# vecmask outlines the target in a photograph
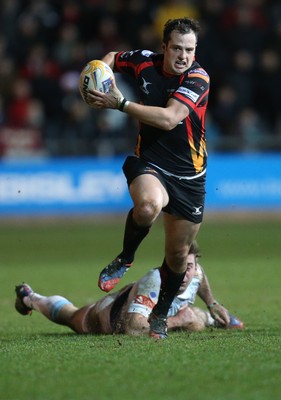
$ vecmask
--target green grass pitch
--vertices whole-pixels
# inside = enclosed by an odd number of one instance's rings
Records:
[[[281,334],[280,311],[281,255],[280,244],[281,232],[280,219],[252,219],[237,218],[216,222],[213,218],[207,219],[202,226],[198,239],[203,255],[200,263],[204,266],[217,299],[245,322],[246,327],[243,332],[210,330],[199,333],[171,333],[167,341],[155,341],[145,337],[107,336],[78,336],[65,327],[53,324],[36,312],[30,317],[23,317],[14,310],[14,285],[26,280],[36,291],[47,295],[61,294],[80,307],[103,296],[97,285],[98,272],[119,252],[122,240],[124,219],[77,221],[58,220],[35,222],[1,223],[0,228],[0,266],[1,276],[0,311],[0,400],[7,400],[93,400],[144,400],[179,400],[183,399],[204,400],[264,400],[281,398]],[[150,235],[141,245],[133,267],[124,278],[120,286],[139,277],[149,269],[160,264],[163,256],[163,228],[160,220],[152,229]]]

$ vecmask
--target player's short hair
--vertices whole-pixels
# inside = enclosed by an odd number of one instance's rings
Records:
[[[189,254],[193,254],[197,257],[195,258],[201,257],[200,250],[199,246],[196,240],[194,240],[191,245],[189,250]]]
[[[170,19],[165,23],[163,33],[163,43],[168,44],[168,43],[170,39],[171,32],[176,31],[180,33],[180,34],[184,34],[192,32],[195,34],[197,41],[200,29],[200,25],[198,21],[190,18],[184,17],[185,18],[171,19]]]

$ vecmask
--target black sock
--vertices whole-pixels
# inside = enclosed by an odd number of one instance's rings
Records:
[[[185,276],[185,272],[179,274],[172,271],[167,264],[165,258],[160,269],[161,282],[161,286],[158,301],[153,309],[153,313],[157,316],[162,315],[167,315],[171,304],[178,291]]]
[[[123,243],[123,249],[121,253],[117,256],[124,259],[129,263],[133,262],[135,253],[143,239],[144,239],[150,230],[150,226],[146,227],[138,226],[133,219],[133,209],[131,209],[128,214],[126,222]]]

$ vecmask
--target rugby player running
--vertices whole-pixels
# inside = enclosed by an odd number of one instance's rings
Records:
[[[133,263],[136,251],[162,210],[165,234],[165,256],[160,270],[161,280],[161,287],[159,299],[148,319],[150,326],[150,336],[161,339],[167,337],[167,313],[185,275],[189,249],[199,230],[204,212],[206,167],[207,155],[205,137],[205,121],[209,90],[209,76],[194,58],[200,28],[198,21],[186,18],[168,20],[164,26],[162,47],[163,53],[159,54],[146,50],[139,50],[107,53],[102,59],[116,72],[129,75],[135,80],[139,95],[139,103],[131,102],[124,98],[113,81],[111,93],[105,94],[93,90],[88,97],[90,106],[100,109],[115,109],[125,112],[139,121],[139,133],[135,152],[135,156],[128,156],[123,166],[133,204],[133,208],[129,212],[126,220],[122,251],[111,263],[102,270],[99,279],[99,287],[107,292],[113,289]]]

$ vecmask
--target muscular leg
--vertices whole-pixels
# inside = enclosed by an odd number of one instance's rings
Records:
[[[148,174],[143,174],[134,179],[130,185],[130,193],[135,207],[128,213],[123,242],[123,250],[111,263],[102,270],[99,277],[98,286],[103,290],[108,292],[114,288],[130,267],[134,259],[135,253],[142,241],[148,233],[151,226],[158,216],[162,209],[168,202],[168,196],[164,187],[161,183],[155,176]]]
[[[185,274],[187,263],[187,258],[189,249],[199,230],[201,224],[196,224],[178,217],[165,213],[164,218],[166,238],[165,245],[165,258],[160,269],[161,279],[161,286],[158,303],[153,310],[153,314],[157,316],[163,315],[167,315],[170,306],[180,286]]]
[[[123,249],[121,253],[117,257],[122,259],[128,264],[132,263],[134,259],[135,253],[140,244],[149,232],[151,226],[141,226],[137,225],[133,218],[133,209],[131,209],[128,214],[126,222],[124,235],[123,242]]]
[[[200,228],[200,224],[196,224],[187,220],[165,213],[164,212],[165,236],[165,257],[167,264],[171,270],[175,273],[182,273],[186,271],[187,260],[188,252],[193,240],[195,239]]]
[[[130,210],[127,218],[124,235],[123,245],[123,249],[119,256],[119,257],[125,259],[129,264],[133,261],[135,253],[143,239],[144,239],[149,232],[151,226],[154,222],[163,208],[168,203],[168,196],[163,186],[157,178],[149,174],[143,174],[134,179],[130,186],[130,194],[134,204],[134,208]]]
[[[162,209],[162,208],[166,206],[169,200],[168,195],[164,187],[161,183],[158,178],[153,175],[149,174],[143,174],[134,179],[130,186],[130,194],[133,201],[134,205],[133,217],[136,223],[140,226],[151,226],[158,216]]]

